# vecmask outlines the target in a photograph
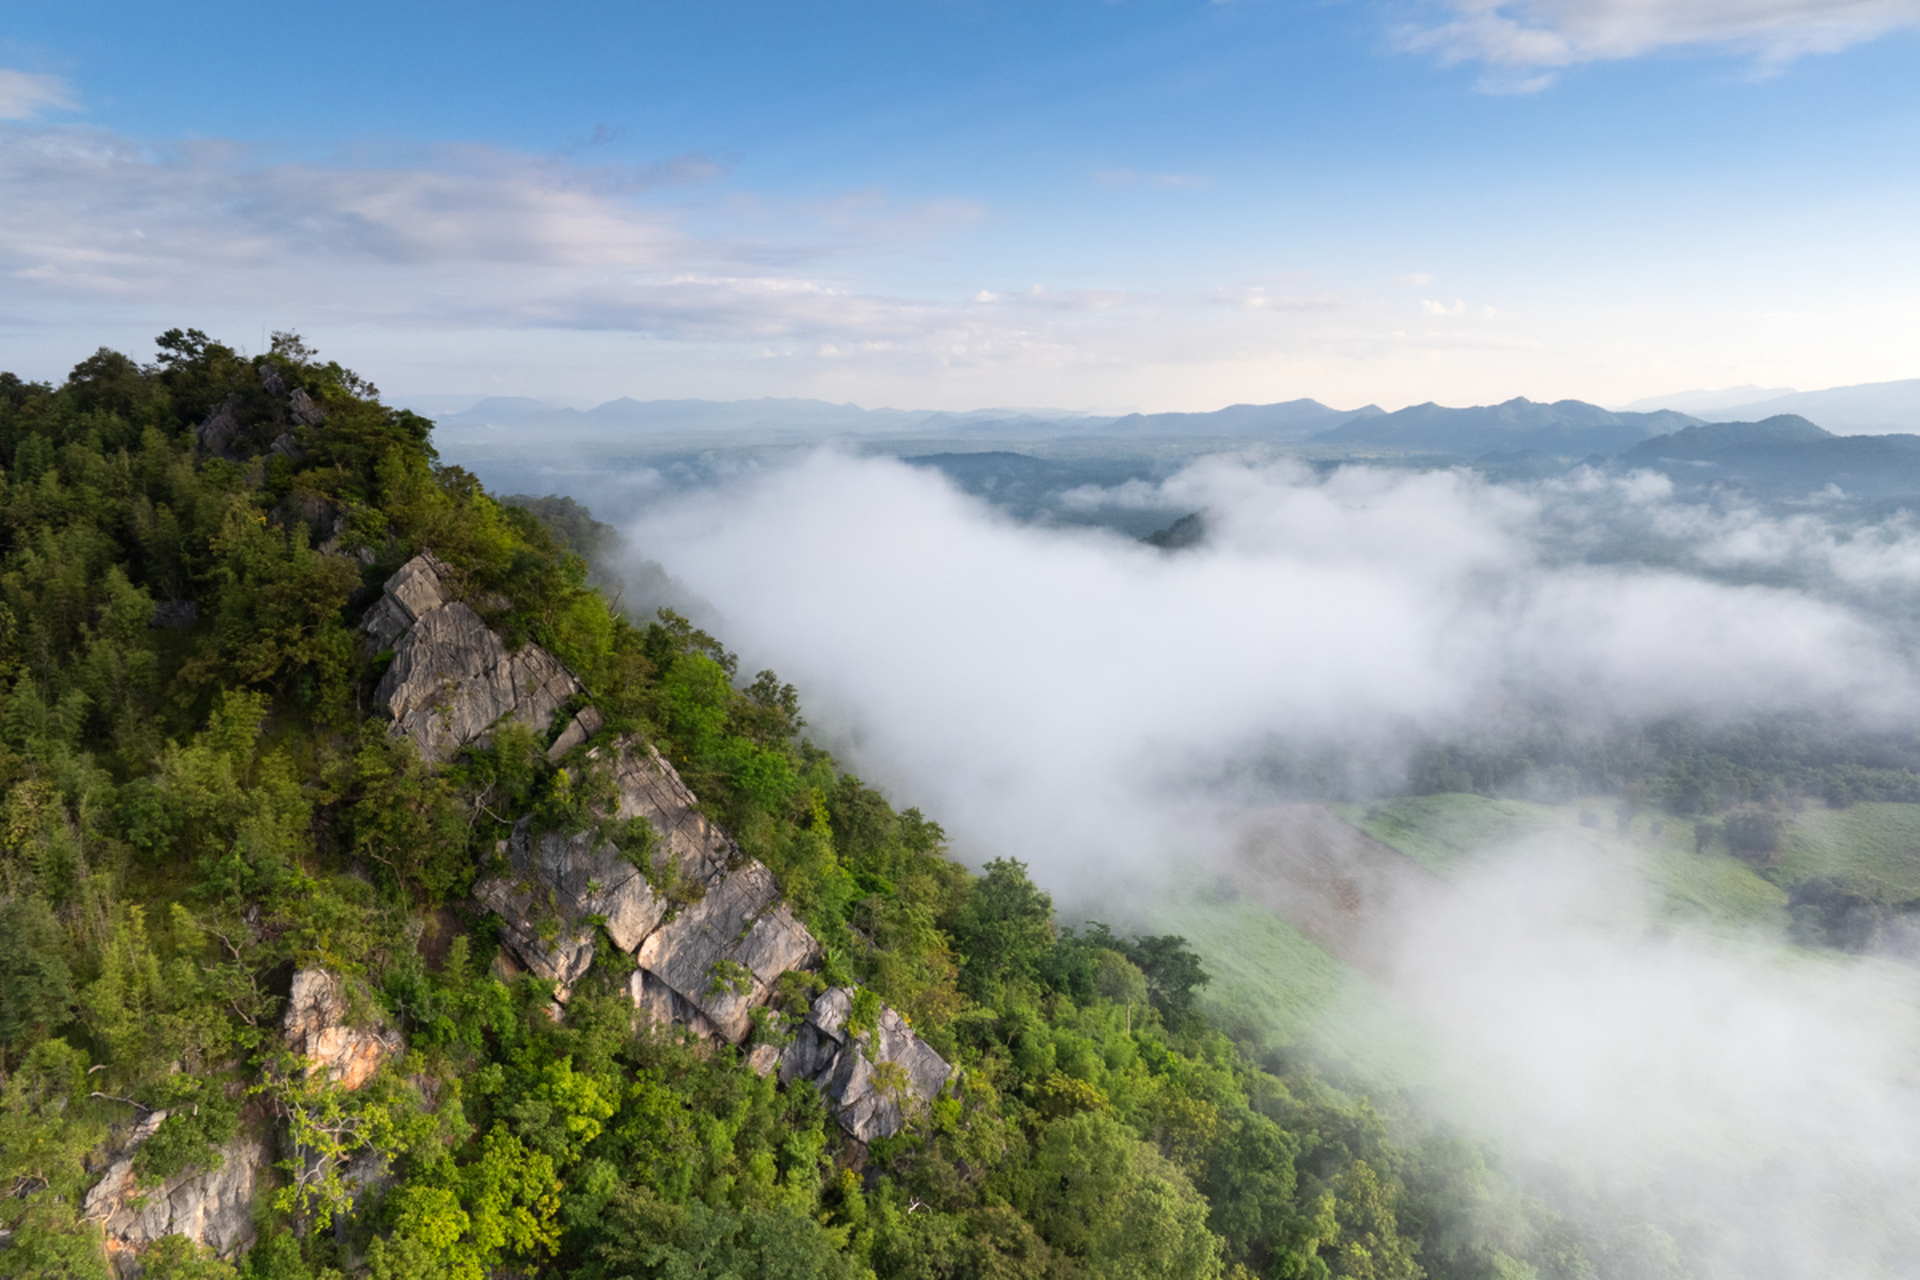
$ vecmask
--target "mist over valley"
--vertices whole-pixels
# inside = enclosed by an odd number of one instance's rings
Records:
[[[1524,404],[1423,416],[1338,451],[1353,424],[1284,446],[1259,428],[1242,438],[1066,436],[925,454],[847,434],[828,448],[737,446],[722,435],[628,476],[539,473],[593,499],[625,538],[602,562],[637,604],[679,608],[803,690],[813,734],[889,793],[941,817],[963,858],[1019,857],[1071,918],[1187,936],[1217,975],[1204,1004],[1248,1041],[1407,1100],[1414,1115],[1483,1145],[1505,1176],[1594,1223],[1639,1217],[1661,1231],[1673,1265],[1748,1275],[1815,1276],[1903,1265],[1915,1126],[1913,1004],[1920,991],[1920,796],[1912,630],[1920,535],[1907,511],[1920,483],[1885,461],[1915,437],[1835,436],[1800,418],[1721,423]],[[1509,457],[1448,460],[1497,439],[1585,448],[1595,431],[1620,433],[1614,457],[1558,458],[1516,475]],[[473,464],[517,479],[507,450],[480,450]],[[1844,1184],[1846,1210],[1802,1212]],[[1607,1274],[1667,1274],[1645,1258]]]

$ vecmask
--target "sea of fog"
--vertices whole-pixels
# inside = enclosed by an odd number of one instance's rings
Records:
[[[1392,789],[1412,741],[1496,734],[1543,712],[1593,724],[1678,714],[1709,723],[1806,709],[1873,733],[1910,723],[1919,691],[1910,628],[1920,573],[1920,531],[1903,517],[1860,524],[1826,511],[1680,503],[1663,478],[1584,471],[1523,486],[1493,484],[1465,470],[1310,469],[1285,461],[1203,458],[1165,478],[1060,494],[1062,509],[1139,508],[1203,513],[1204,543],[1167,553],[1106,529],[1012,520],[926,469],[821,450],[679,486],[636,476],[628,510],[597,509],[629,537],[639,600],[689,608],[741,653],[744,671],[770,666],[800,687],[813,733],[866,779],[943,823],[961,859],[1022,858],[1069,916],[1098,907],[1112,918],[1227,865],[1246,815],[1285,797],[1260,761],[1333,753],[1350,784]],[[1891,961],[1789,951],[1772,939],[1659,928],[1643,881],[1585,847],[1537,839],[1490,851],[1443,892],[1409,899],[1371,922],[1375,981],[1422,1045],[1421,1107],[1499,1153],[1511,1174],[1619,1205],[1660,1224],[1714,1275],[1804,1277],[1920,1274],[1920,1023],[1914,969]]]

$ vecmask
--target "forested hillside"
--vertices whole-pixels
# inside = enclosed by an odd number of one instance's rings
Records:
[[[1649,1228],[1595,1233],[1498,1189],[1470,1149],[1402,1128],[1293,1063],[1255,1063],[1194,1010],[1205,973],[1181,940],[1063,927],[1019,862],[995,860],[978,874],[948,858],[937,822],[890,805],[806,739],[795,692],[769,671],[747,678],[721,643],[671,615],[636,622],[611,610],[568,545],[593,526],[571,507],[559,533],[435,459],[427,420],[381,405],[375,388],[286,335],[249,359],[195,331],[173,330],[151,365],[102,349],[57,388],[0,376],[0,1276],[371,1277],[1359,1277],[1589,1275],[1648,1245]],[[635,951],[613,910],[556,915],[544,851],[627,859],[658,935],[716,905],[728,877],[765,867],[785,907],[755,906],[753,926],[789,911],[809,959],[772,980],[731,958],[648,1003],[649,942]],[[433,610],[506,656],[474,680],[551,661],[550,697],[457,735],[444,702],[397,723],[415,634]],[[689,797],[687,821],[723,859],[706,882],[675,879],[674,834],[626,813],[633,779]],[[817,1088],[793,1062],[835,1027],[880,1110],[854,1118],[845,1081]],[[952,1071],[928,1090],[888,1070],[907,1029]],[[513,893],[547,899],[516,919]],[[430,572],[432,600],[407,595]]]

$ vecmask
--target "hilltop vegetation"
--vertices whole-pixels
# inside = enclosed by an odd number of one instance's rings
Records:
[[[100,1276],[136,1260],[84,1208],[109,1155],[130,1149],[137,1195],[185,1195],[247,1140],[266,1144],[277,1163],[241,1210],[247,1238],[222,1259],[185,1234],[150,1243],[136,1261],[155,1277],[748,1276],[1585,1276],[1611,1245],[1500,1194],[1473,1151],[1395,1137],[1374,1107],[1303,1074],[1265,1070],[1193,1010],[1205,973],[1180,939],[1066,929],[1017,861],[972,872],[947,858],[936,822],[892,807],[805,738],[796,694],[769,671],[745,680],[723,644],[670,614],[637,625],[609,607],[571,547],[594,532],[584,511],[504,505],[434,453],[426,420],[380,404],[375,388],[286,335],[250,359],[195,331],[170,331],[150,365],[103,349],[56,389],[0,374],[0,1180],[0,1276]],[[653,742],[824,946],[817,985],[792,984],[769,1030],[827,983],[874,992],[958,1070],[894,1138],[853,1142],[812,1087],[756,1075],[736,1047],[637,1016],[614,948],[568,994],[497,959],[499,924],[471,896],[519,821],[562,833],[608,824],[606,784],[587,755],[549,760],[547,746],[581,698],[532,730],[504,723],[444,765],[430,764],[374,710],[373,688],[393,654],[372,651],[358,624],[394,571],[420,553],[508,645],[538,645],[567,664],[612,734]],[[337,974],[354,1025],[389,1027],[406,1046],[355,1087],[300,1069],[280,1028],[295,974]],[[1478,1206],[1498,1201],[1512,1209],[1493,1230]]]

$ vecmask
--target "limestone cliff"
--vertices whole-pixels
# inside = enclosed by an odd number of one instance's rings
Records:
[[[333,1082],[350,1091],[360,1088],[382,1064],[401,1050],[400,1036],[374,1017],[366,1027],[355,1027],[349,1017],[343,982],[339,976],[322,969],[304,969],[295,973],[282,1028],[289,1048],[307,1062],[309,1072],[324,1071]]]
[[[628,991],[638,1011],[738,1046],[748,1039],[781,974],[818,966],[820,944],[786,907],[773,874],[700,813],[696,798],[658,750],[630,735],[588,751],[585,765],[610,771],[616,798],[613,819],[644,819],[656,837],[641,862],[592,832],[537,831],[522,818],[501,848],[507,870],[476,885],[475,898],[503,919],[502,940],[517,959],[567,1000],[605,941],[636,960]],[[397,571],[361,624],[371,646],[393,652],[375,695],[426,759],[442,762],[507,718],[544,730],[563,703],[582,689],[570,671],[536,645],[511,652],[466,604],[450,598],[439,562],[421,554]],[[947,1079],[947,1065],[889,1009],[868,1038],[850,1036],[843,1025],[851,994],[829,992],[776,1063],[760,1045],[757,1066],[820,1086],[838,1109],[843,1125],[862,1140],[897,1132],[909,1108],[932,1097]],[[589,706],[564,726],[547,753],[554,761],[583,746],[604,726],[600,714]]]
[[[524,819],[506,845],[512,874],[483,881],[475,895],[503,918],[503,939],[528,969],[555,982],[563,1000],[591,965],[597,949],[596,918],[610,943],[635,957],[628,993],[638,1009],[658,1022],[675,1024],[728,1043],[743,1044],[754,1029],[754,1011],[768,1004],[782,973],[815,968],[823,956],[818,942],[784,904],[773,876],[699,812],[695,798],[670,764],[653,748],[628,735],[590,755],[611,769],[617,798],[615,817],[645,819],[656,834],[646,873],[611,843],[597,843],[591,832],[534,834]],[[765,1044],[754,1048],[756,1067],[811,1082],[829,1097],[847,1130],[863,1140],[898,1132],[907,1111],[935,1095],[947,1079],[948,1065],[891,1010],[883,1008],[873,1036],[850,1036],[843,1023],[853,995],[842,987],[822,998],[784,1052]]]

